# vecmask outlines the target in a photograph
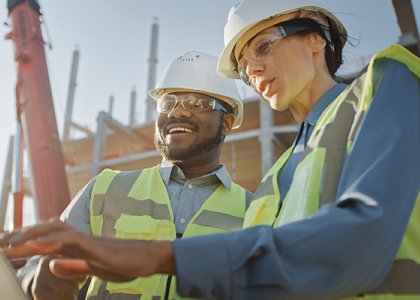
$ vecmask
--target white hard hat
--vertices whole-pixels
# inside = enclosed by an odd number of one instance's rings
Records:
[[[229,13],[227,22],[224,29],[224,39],[225,47],[219,59],[217,70],[220,75],[233,78],[239,78],[235,63],[232,59],[232,54],[236,57],[250,39],[263,30],[278,23],[286,21],[295,17],[294,13],[299,11],[304,12],[317,12],[321,13],[330,19],[332,25],[340,34],[343,46],[347,39],[347,33],[344,26],[332,13],[317,2],[313,0],[244,0],[233,6]],[[318,18],[313,18],[319,21]]]
[[[164,94],[179,92],[194,92],[208,95],[224,102],[232,107],[234,115],[233,129],[239,127],[243,118],[243,106],[236,86],[234,81],[230,79],[224,78],[218,75],[216,71],[217,67],[217,58],[201,52],[195,51],[190,51],[177,58],[169,65],[155,89],[149,90],[149,95],[153,98],[157,100]]]

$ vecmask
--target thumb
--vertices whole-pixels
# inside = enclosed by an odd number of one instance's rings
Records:
[[[88,264],[85,260],[77,259],[70,259],[59,258],[53,259],[49,262],[49,267],[51,272],[56,276],[65,279],[72,279],[76,280],[80,278],[80,281],[83,281],[86,275],[90,275],[92,273],[90,268]]]

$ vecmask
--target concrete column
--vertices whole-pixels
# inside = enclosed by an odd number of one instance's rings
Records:
[[[72,123],[72,114],[74,103],[74,99],[77,82],[76,83],[78,69],[79,59],[80,53],[77,46],[73,53],[72,65],[69,84],[65,115],[63,134],[63,141],[68,141],[70,137],[70,130]]]
[[[91,173],[92,177],[96,176],[100,171],[100,166],[99,164],[102,159],[103,155],[103,153],[106,141],[107,130],[107,126],[106,121],[107,115],[105,112],[101,111],[98,116],[97,119],[97,130],[94,141],[94,147],[92,157]]]
[[[14,137],[10,135],[9,141],[6,162],[1,190],[0,207],[0,230],[4,230],[5,221],[7,209],[8,204],[9,194],[11,190],[11,182],[13,166],[13,153]]]

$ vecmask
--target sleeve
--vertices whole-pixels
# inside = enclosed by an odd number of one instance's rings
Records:
[[[60,216],[60,220],[61,220],[75,227],[83,232],[91,234],[90,221],[90,208],[89,208],[91,193],[96,180],[95,176],[85,187],[84,186],[72,200],[68,206]]]
[[[26,263],[26,264],[17,271],[16,275],[20,283],[22,288],[27,295],[31,295],[31,287],[34,277],[35,277],[38,264],[41,258],[41,256],[32,256]]]
[[[322,208],[309,218],[277,228],[262,226],[236,232],[173,241],[178,279],[178,289],[181,295],[194,297],[228,299],[331,299],[343,295],[360,294],[373,288],[382,282],[390,268],[403,236],[420,188],[420,88],[418,80],[405,66],[393,61],[383,60],[386,64],[382,78],[377,84],[374,98],[357,135],[342,171],[335,204]]]
[[[63,212],[60,217],[61,220],[73,226],[86,233],[91,233],[90,227],[89,210],[89,205],[90,197],[93,186],[95,182],[95,177],[83,188],[77,194],[72,200],[68,207]],[[41,256],[35,256],[30,258],[24,266],[18,270],[17,275],[22,287],[27,295],[31,295],[30,291],[33,280],[36,274],[36,272]]]

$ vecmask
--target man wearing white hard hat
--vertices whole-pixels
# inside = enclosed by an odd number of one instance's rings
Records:
[[[301,125],[296,140],[264,177],[252,200],[244,221],[245,230],[231,233],[166,242],[149,243],[138,241],[131,247],[140,253],[155,252],[148,261],[137,261],[132,274],[176,273],[178,277],[178,291],[185,296],[218,299],[350,299],[420,299],[420,289],[420,110],[420,59],[396,44],[373,57],[365,73],[347,87],[335,74],[342,61],[342,49],[347,40],[347,31],[333,13],[317,1],[303,0],[244,0],[231,9],[225,29],[225,48],[220,56],[218,72],[227,77],[240,78],[255,89],[275,110],[290,110]],[[62,261],[56,264],[73,274],[98,271],[91,266],[99,264],[103,276],[117,265],[104,260],[105,252],[96,252],[77,242],[80,254],[70,253],[85,260],[72,265]],[[64,241],[49,234],[40,233],[49,241],[36,245],[53,253],[66,253],[75,242],[71,239]],[[16,249],[5,251],[12,257],[32,250],[20,244],[33,238],[41,228],[35,229],[15,243]],[[97,249],[96,242],[69,230],[73,234]],[[55,224],[47,224],[42,229],[50,229]],[[113,241],[102,241],[112,248]]]
[[[231,129],[241,125],[243,109],[235,83],[231,80],[218,76],[216,72],[217,58],[198,51],[190,51],[177,58],[169,65],[156,88],[150,91],[150,95],[157,100],[157,116],[155,130],[155,146],[164,159],[160,165],[147,169],[125,172],[106,169],[89,183],[73,200],[61,217],[65,222],[85,232],[96,236],[141,239],[172,240],[177,238],[231,231],[241,229],[246,206],[253,195],[232,181],[225,166],[220,164],[220,156],[224,139]],[[175,277],[156,275],[148,278],[138,278],[129,283],[120,283],[101,281],[96,276],[92,278],[87,294],[88,299],[176,299]],[[32,291],[27,292],[37,299],[73,299],[77,288],[77,280],[58,279],[49,272],[48,264],[50,259],[46,257],[39,262],[38,272],[28,272],[36,268],[29,266],[20,272],[28,276],[24,280],[28,291],[28,281],[32,281]]]

